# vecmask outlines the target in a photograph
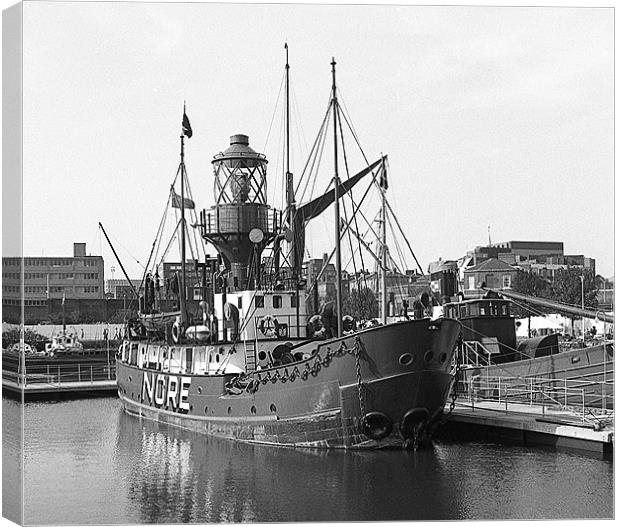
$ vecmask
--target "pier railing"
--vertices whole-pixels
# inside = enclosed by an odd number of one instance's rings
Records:
[[[458,392],[462,401],[464,400],[473,407],[482,402],[493,402],[498,403],[504,407],[505,411],[518,411],[517,405],[526,405],[539,408],[542,415],[548,410],[563,410],[578,415],[584,421],[588,420],[596,413],[613,414],[614,386],[613,380],[605,382],[585,381],[564,379],[514,377],[477,377],[458,381]]]
[[[112,361],[110,364],[104,363],[84,363],[64,365],[60,364],[33,365],[27,367],[25,373],[3,369],[2,378],[24,387],[35,384],[40,385],[44,384],[50,386],[62,387],[70,383],[93,384],[100,381],[114,381],[116,373],[115,370],[115,365]]]

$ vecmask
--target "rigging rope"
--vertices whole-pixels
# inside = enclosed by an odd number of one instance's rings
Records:
[[[276,102],[274,106],[274,110],[270,122],[266,136],[265,142],[263,148],[263,152],[267,151],[266,150],[275,116],[278,106],[278,101],[279,103],[281,93],[285,78],[285,73],[283,73],[281,80],[280,85],[276,99]]]

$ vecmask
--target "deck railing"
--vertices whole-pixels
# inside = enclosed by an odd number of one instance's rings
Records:
[[[460,364],[470,366],[483,367],[491,364],[491,357],[492,353],[479,341],[463,341],[463,346],[462,355],[460,358]]]

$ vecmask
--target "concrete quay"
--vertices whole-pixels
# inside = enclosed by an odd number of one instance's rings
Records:
[[[66,398],[71,397],[83,397],[109,395],[114,395],[117,391],[116,380],[73,381],[56,383],[52,382],[40,382],[24,385],[8,379],[3,378],[2,383],[3,394],[16,398],[21,398],[23,393],[24,400]]]
[[[542,406],[514,403],[507,404],[496,401],[473,401],[459,398],[449,420],[437,431],[437,437],[459,440],[466,439],[481,439],[506,443],[528,445],[543,445],[579,451],[606,458],[613,456],[614,433],[613,411],[604,413],[597,409],[590,409],[585,416],[566,409],[558,409]],[[447,405],[445,412],[450,412]]]

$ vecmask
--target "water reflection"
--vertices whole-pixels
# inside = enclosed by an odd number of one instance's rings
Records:
[[[29,524],[95,524],[325,521],[609,518],[613,516],[613,462],[541,449],[477,443],[440,442],[429,451],[343,452],[311,451],[248,445],[210,438],[124,414],[116,398],[61,402],[56,404],[30,403],[24,407],[24,436],[25,522]],[[3,460],[20,460],[19,441],[4,441]],[[15,424],[15,414],[11,417],[11,401],[3,400],[3,423]],[[3,498],[11,491],[3,486]]]
[[[21,454],[23,437],[22,430],[23,407],[15,400],[3,398],[2,417],[2,516],[7,518],[16,523],[23,523],[21,506],[23,482],[22,458]]]
[[[143,522],[361,521],[414,520],[611,517],[613,513],[612,463],[559,452],[498,445],[442,443],[427,451],[415,452],[392,451],[370,452],[310,451],[241,444],[207,437],[143,420],[137,432],[134,417],[120,415],[119,420],[119,451],[141,445],[136,460],[132,465],[130,499],[139,508]],[[581,476],[587,481],[585,493],[573,481]]]
[[[454,511],[459,508],[459,496],[453,485],[447,484],[443,462],[434,452],[330,452],[287,449],[242,444],[206,437],[144,420],[137,428],[135,418],[121,414],[118,425],[118,453],[129,451],[139,445],[137,456],[131,466],[129,499],[140,508],[142,522],[215,522],[359,520],[437,519],[454,517]],[[426,506],[422,507],[409,507],[412,498]],[[127,456],[118,455],[117,464],[125,465]]]

